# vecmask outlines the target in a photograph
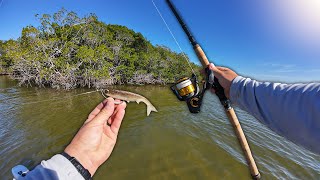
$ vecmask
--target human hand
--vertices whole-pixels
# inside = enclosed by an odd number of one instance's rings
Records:
[[[220,84],[224,89],[225,94],[228,99],[230,94],[230,89],[233,79],[235,79],[238,75],[233,71],[228,68],[222,67],[215,67],[211,62],[208,66],[209,69],[213,71],[214,75],[218,80]],[[210,90],[214,93],[215,93],[214,89]]]
[[[109,97],[99,104],[90,114],[84,124],[80,129],[73,139],[70,144],[66,147],[65,152],[71,156],[76,158],[80,162],[84,168],[88,169],[92,177],[100,165],[106,161],[109,157],[116,143],[118,132],[120,128],[125,112],[126,104],[125,102],[120,103],[119,105],[115,105],[114,102],[119,100],[114,100],[113,98]]]

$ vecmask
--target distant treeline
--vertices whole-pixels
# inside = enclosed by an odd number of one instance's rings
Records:
[[[21,37],[16,40],[0,41],[0,73],[9,73],[15,79],[19,80],[20,84],[30,85],[45,86],[61,89],[70,89],[78,87],[100,88],[107,85],[122,84],[164,84],[173,82],[177,78],[185,75],[190,76],[191,72],[182,54],[177,53],[164,46],[153,46],[141,33],[137,33],[124,26],[106,24],[98,20],[97,16],[93,14],[83,17],[78,17],[76,13],[62,9],[52,15],[45,14],[36,16],[41,25],[39,27],[29,26],[23,28]],[[200,68],[197,65],[191,64],[196,69]]]

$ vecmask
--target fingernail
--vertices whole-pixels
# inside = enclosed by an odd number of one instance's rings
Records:
[[[114,102],[114,104],[120,104],[124,101],[116,99]]]
[[[106,104],[112,103],[110,102],[115,100],[114,99],[110,97],[109,96],[106,100]]]

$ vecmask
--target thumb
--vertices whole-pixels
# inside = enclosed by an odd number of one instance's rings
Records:
[[[104,104],[104,106],[94,119],[93,118],[92,123],[99,124],[106,123],[107,121],[113,113],[114,111],[114,99],[110,97],[109,96],[106,100],[108,101]]]
[[[219,78],[218,79],[222,77],[222,73],[224,73],[218,68],[220,67],[212,66],[210,68],[213,72],[215,77]]]

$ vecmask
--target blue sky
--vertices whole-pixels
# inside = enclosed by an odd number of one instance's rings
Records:
[[[195,1],[179,0],[173,0],[195,37],[206,52],[209,59],[217,65],[229,67],[244,76],[248,76],[258,80],[287,82],[320,81],[320,0],[298,0],[294,1],[286,0],[279,1],[275,0],[262,1],[248,0],[230,0],[226,1],[216,0],[199,0]],[[38,25],[35,14],[52,13],[56,12],[62,7],[75,12],[81,16],[94,12],[103,22],[124,25],[142,34],[154,44],[165,45],[178,52],[180,52],[154,7],[151,0],[118,0],[114,1],[92,0],[88,1],[64,0],[0,0],[0,39],[5,40],[18,38],[23,27],[30,25]],[[189,56],[194,63],[198,61],[185,35],[169,10],[164,0],[154,0],[183,49]]]

